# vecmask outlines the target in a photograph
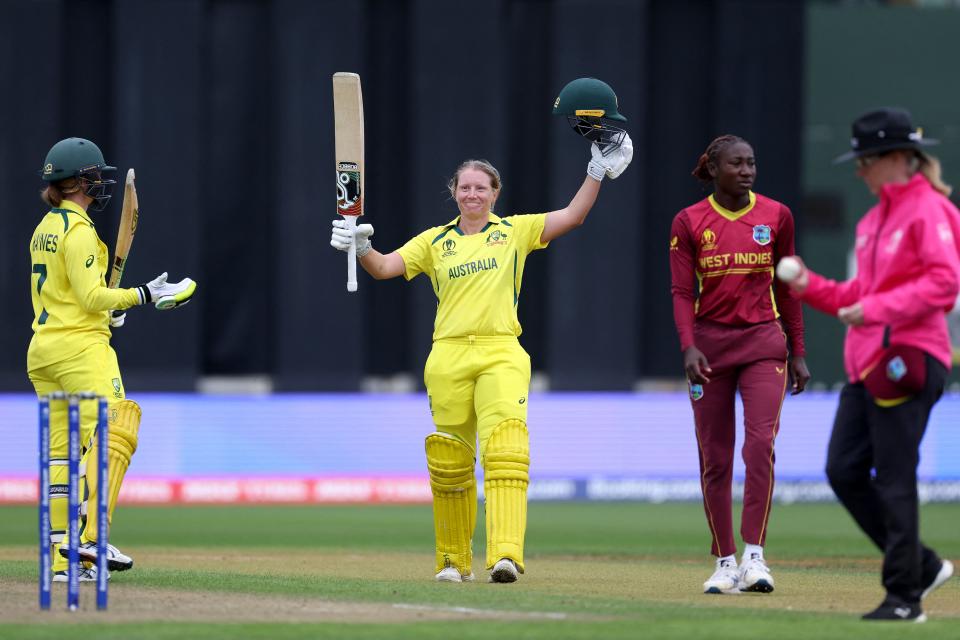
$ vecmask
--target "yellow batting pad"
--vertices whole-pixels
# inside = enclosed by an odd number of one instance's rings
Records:
[[[440,432],[430,434],[424,441],[433,498],[436,544],[436,572],[453,565],[463,576],[472,572],[472,538],[476,523],[477,507],[477,492],[474,471],[475,459],[472,451],[461,439]]]
[[[67,559],[60,555],[59,547],[66,542],[66,535],[68,524],[68,461],[64,459],[51,460],[50,469],[50,520],[51,532],[50,541],[52,552],[52,571],[66,570],[68,564]]]
[[[137,447],[141,410],[138,404],[130,400],[123,400],[111,405],[109,411],[108,464],[108,522],[112,522],[112,518],[121,486],[126,472]],[[87,518],[82,537],[82,542],[97,540],[97,511],[95,507],[97,499],[97,475],[96,471],[97,451],[100,444],[99,433],[93,446],[84,456],[86,464],[86,480],[88,489]]]
[[[508,558],[514,561],[522,574],[524,570],[523,549],[527,511],[527,489],[529,482],[529,436],[525,422],[515,419],[507,419],[496,426],[487,440],[483,463],[485,475],[487,550],[487,569],[491,569],[499,559]]]

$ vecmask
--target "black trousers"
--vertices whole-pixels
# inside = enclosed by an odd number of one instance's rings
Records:
[[[931,582],[940,568],[941,558],[919,540],[919,515],[916,471],[919,460],[919,447],[926,428],[931,409],[941,396],[948,372],[941,363],[927,355],[927,379],[924,389],[910,400],[898,406],[886,408],[878,407],[862,383],[846,385],[842,390],[828,450],[826,472],[830,483],[839,500],[862,529],[884,554],[882,582],[890,599],[905,604],[918,603],[923,588]]]

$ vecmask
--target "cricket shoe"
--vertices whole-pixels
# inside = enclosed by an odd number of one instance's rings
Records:
[[[494,565],[489,578],[489,582],[494,583],[512,583],[517,581],[519,576],[519,572],[514,561],[508,558],[502,558]]]
[[[863,620],[887,621],[895,621],[921,623],[926,622],[927,617],[922,611],[919,603],[912,605],[902,604],[894,601],[886,600],[882,604],[874,610],[862,616]]]
[[[774,581],[769,570],[760,554],[754,553],[751,557],[743,562],[740,567],[739,584],[740,591],[748,592],[771,593],[774,589]]]
[[[713,574],[703,585],[704,593],[709,594],[717,594],[733,592],[737,589],[739,581],[739,572],[735,561],[727,559],[718,559],[716,563],[716,568]]]
[[[78,582],[82,583],[87,582],[97,582],[97,566],[85,567],[81,564],[78,568]],[[53,582],[64,583],[68,583],[68,571],[55,571],[52,580]],[[111,577],[108,571],[107,577],[108,581]]]
[[[133,559],[119,551],[115,546],[107,543],[107,566],[110,571],[123,571],[131,569],[133,565]],[[80,544],[79,549],[79,557],[81,561],[87,562],[96,563],[97,559],[97,542],[88,541]],[[68,546],[64,545],[60,547],[60,555],[69,559],[69,551]]]
[[[926,585],[921,595],[921,600],[925,599],[934,591],[951,578],[954,572],[954,565],[948,560],[943,560],[939,570],[930,583]]]
[[[457,568],[450,566],[446,567],[436,574],[435,580],[439,582],[449,582],[453,583],[470,582],[475,580],[475,575],[471,572],[464,575]]]

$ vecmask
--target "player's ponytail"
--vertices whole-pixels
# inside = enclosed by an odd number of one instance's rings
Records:
[[[943,182],[941,165],[938,158],[927,153],[917,150],[914,162],[917,165],[912,167],[914,171],[918,171],[924,176],[934,189],[946,197],[949,197],[952,192],[952,186]]]
[[[725,134],[714,139],[700,156],[697,163],[691,175],[699,180],[703,183],[709,183],[713,181],[713,176],[711,176],[708,165],[712,163],[716,164],[718,158],[721,151],[729,145],[746,141],[738,136],[730,134]]]
[[[45,189],[41,191],[41,198],[49,207],[59,207],[64,199],[65,195],[76,192],[79,188],[79,184],[77,178],[68,178],[55,182],[48,183]]]

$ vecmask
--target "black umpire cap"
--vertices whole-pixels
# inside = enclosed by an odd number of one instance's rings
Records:
[[[871,111],[858,117],[852,124],[851,150],[835,158],[834,163],[840,163],[858,157],[874,155],[899,149],[914,149],[939,144],[938,140],[922,138],[922,129],[913,127],[911,115],[905,108],[887,107]]]

